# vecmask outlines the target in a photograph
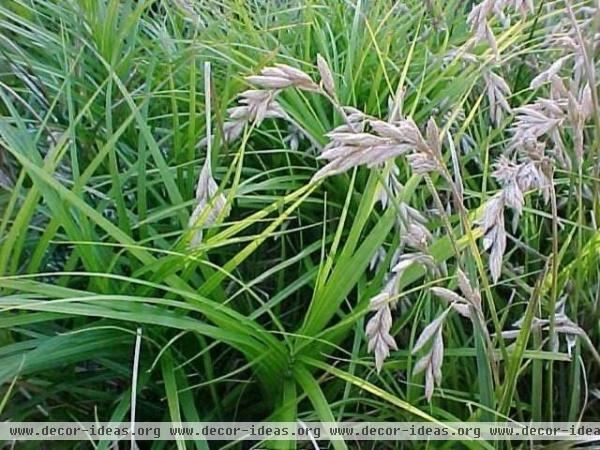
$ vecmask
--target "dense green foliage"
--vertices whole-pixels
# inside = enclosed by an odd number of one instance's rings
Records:
[[[4,0],[0,3],[0,352],[0,417],[4,420],[129,420],[133,355],[137,327],[142,329],[137,401],[137,420],[231,421],[236,420],[504,420],[600,420],[600,367],[592,349],[600,344],[599,236],[598,120],[586,122],[583,164],[554,167],[551,202],[530,191],[515,229],[509,225],[514,213],[506,212],[508,242],[499,281],[493,283],[475,219],[484,203],[502,187],[492,175],[495,161],[509,145],[514,114],[507,113],[497,126],[492,120],[483,72],[492,69],[510,86],[513,109],[547,95],[548,86],[530,89],[530,81],[561,56],[547,45],[550,21],[567,12],[563,2],[552,2],[506,24],[492,21],[500,57],[483,41],[470,49],[479,63],[465,65],[456,49],[466,50],[472,35],[466,20],[472,5],[463,1],[328,1]],[[402,238],[396,227],[396,208],[380,206],[383,169],[361,167],[311,183],[312,176],[324,163],[316,158],[330,131],[345,120],[324,96],[291,88],[279,93],[279,104],[310,139],[283,120],[267,119],[258,126],[248,123],[240,139],[224,143],[222,128],[238,94],[251,86],[244,78],[278,62],[297,67],[319,81],[315,58],[322,54],[334,73],[339,102],[385,120],[389,112],[388,97],[405,88],[403,111],[421,127],[433,116],[446,136],[443,149],[449,171],[463,183],[465,215],[458,214],[447,180],[437,174],[417,175],[403,157],[396,158],[402,201],[424,213],[433,239],[426,249],[441,269],[437,275],[413,265],[405,274],[391,332],[398,344],[378,374],[365,334],[370,299],[380,292]],[[410,353],[421,331],[447,307],[428,290],[433,285],[456,288],[455,275],[459,262],[483,297],[484,331],[456,313],[448,316],[443,332],[445,347],[442,384],[427,402],[423,374],[412,374],[417,356]],[[205,229],[201,245],[191,248],[188,220],[196,204],[194,189],[207,149],[197,144],[206,136],[204,61],[212,64],[212,171],[232,210]],[[564,297],[566,315],[584,331],[570,349],[561,333],[558,349],[546,329],[532,327],[535,317],[546,320]],[[582,27],[592,65],[598,65],[598,38]],[[525,321],[516,343],[499,335],[522,317]],[[575,162],[573,136],[565,131],[566,157]],[[382,442],[376,448],[421,448],[421,444]],[[386,258],[373,268],[368,265],[383,247]],[[179,443],[180,448],[208,448],[206,442]],[[466,448],[490,448],[488,444],[472,442]],[[337,441],[336,450],[356,446]]]

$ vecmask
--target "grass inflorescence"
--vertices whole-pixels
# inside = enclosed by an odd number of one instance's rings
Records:
[[[600,7],[596,1],[329,1],[4,0],[0,5],[0,412],[2,420],[209,421],[423,421],[597,421],[600,417],[600,261],[600,110],[597,75],[600,46]],[[381,448],[421,448],[419,443],[380,442]],[[210,448],[208,442],[182,443],[178,447]],[[330,445],[340,450],[353,444],[338,440]]]

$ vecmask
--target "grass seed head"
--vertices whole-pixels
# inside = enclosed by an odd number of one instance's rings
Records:
[[[375,361],[377,372],[381,371],[384,361],[389,355],[390,349],[397,350],[397,345],[394,339],[389,332],[392,325],[392,318],[389,303],[390,294],[382,293],[371,299],[370,303],[371,309],[376,312],[367,323],[366,330],[366,335],[368,339],[368,351],[375,353]]]
[[[500,126],[505,112],[509,114],[513,111],[512,110],[508,102],[507,97],[511,95],[510,88],[504,79],[491,71],[486,70],[483,75],[486,86],[486,91],[488,100],[490,107],[490,117],[492,121],[496,126]]]
[[[317,65],[323,87],[327,93],[335,98],[336,94],[334,79],[333,74],[328,64],[324,58],[319,54],[317,57]]]
[[[197,203],[189,221],[189,225],[194,231],[191,242],[191,247],[197,247],[202,241],[203,233],[203,229],[216,223],[217,219],[221,214],[228,215],[231,210],[223,193],[218,193],[218,186],[213,178],[209,160],[207,159],[200,172],[196,190],[196,197]],[[202,216],[206,216],[201,225],[197,223]]]

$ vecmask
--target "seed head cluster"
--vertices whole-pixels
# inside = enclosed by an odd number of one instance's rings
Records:
[[[395,209],[399,248],[393,256],[381,290],[369,300],[370,316],[365,329],[368,351],[374,353],[376,370],[381,372],[385,360],[399,347],[393,331],[393,312],[400,300],[405,298],[403,275],[417,265],[434,276],[441,273],[429,249],[435,238],[428,220],[434,210],[420,211],[404,200],[399,160],[413,176],[440,178],[448,187],[447,204],[438,194],[436,212],[442,219],[455,213],[461,218],[461,229],[470,226],[463,200],[465,188],[462,184],[460,154],[472,154],[479,144],[458,124],[470,114],[458,105],[441,116],[442,131],[436,123],[437,108],[428,114],[421,125],[403,111],[407,87],[402,86],[387,98],[387,118],[373,117],[359,108],[341,103],[336,76],[323,56],[317,55],[315,67],[318,81],[304,71],[286,64],[274,64],[245,79],[252,87],[238,95],[238,105],[229,109],[222,136],[228,143],[238,139],[249,124],[258,127],[266,118],[288,121],[288,135],[283,141],[294,151],[299,151],[301,138],[307,137],[318,151],[317,160],[323,163],[313,174],[311,183],[320,183],[329,178],[362,167],[378,173],[377,200],[382,209]],[[580,27],[592,27],[591,14],[583,13],[584,19],[562,18],[553,26],[556,31],[543,45],[544,51],[557,55],[548,66],[540,68],[538,63],[532,64],[536,72],[528,86],[534,100],[519,107],[510,106],[518,101],[500,68],[504,42],[496,39],[495,30],[527,19],[535,10],[533,0],[483,0],[473,6],[466,20],[472,37],[462,48],[452,50],[441,59],[446,67],[460,60],[465,71],[476,70],[479,76],[478,86],[487,99],[489,126],[499,128],[508,123],[508,132],[499,155],[493,161],[493,190],[481,206],[475,222],[482,230],[482,249],[490,254],[487,266],[492,282],[498,282],[506,268],[503,262],[509,236],[504,217],[512,214],[512,233],[518,229],[528,195],[538,193],[546,204],[554,193],[553,176],[556,167],[569,171],[573,166],[581,169],[586,151],[587,125],[594,115],[594,70]],[[439,286],[433,287],[427,292],[444,303],[444,310],[424,328],[411,351],[415,354],[424,352],[413,368],[413,374],[425,373],[425,397],[430,401],[436,386],[441,386],[444,351],[444,325],[451,311],[487,330],[481,296],[477,288],[478,278],[486,278],[485,269],[470,278],[460,269],[462,256],[457,246],[456,290]],[[324,135],[326,143],[322,146],[284,110],[277,98],[285,89],[295,89],[326,98],[341,121]],[[228,214],[227,203],[212,176],[209,165],[205,164],[201,172],[196,196],[198,203],[190,221],[190,227],[210,205],[204,224],[213,224],[218,214]],[[583,331],[565,315],[563,301],[552,320],[555,331],[568,337],[570,351],[574,337]],[[388,255],[382,246],[372,257],[369,270],[380,271]],[[534,326],[543,331],[550,326],[550,319],[535,318]],[[515,323],[515,329],[501,334],[508,339],[516,337],[521,324]],[[492,50],[483,53],[478,50],[484,42]],[[201,239],[201,231],[196,233],[194,243]],[[451,107],[443,102],[439,109]],[[483,164],[474,157],[474,164]]]

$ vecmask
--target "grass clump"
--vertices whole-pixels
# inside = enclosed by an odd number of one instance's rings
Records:
[[[127,420],[134,400],[137,420],[235,421],[438,420],[594,421],[599,419],[599,200],[600,110],[596,77],[600,12],[593,1],[386,2],[382,1],[223,2],[5,0],[0,6],[0,206],[0,379],[1,417],[12,420]],[[134,346],[137,390],[131,393]]]

